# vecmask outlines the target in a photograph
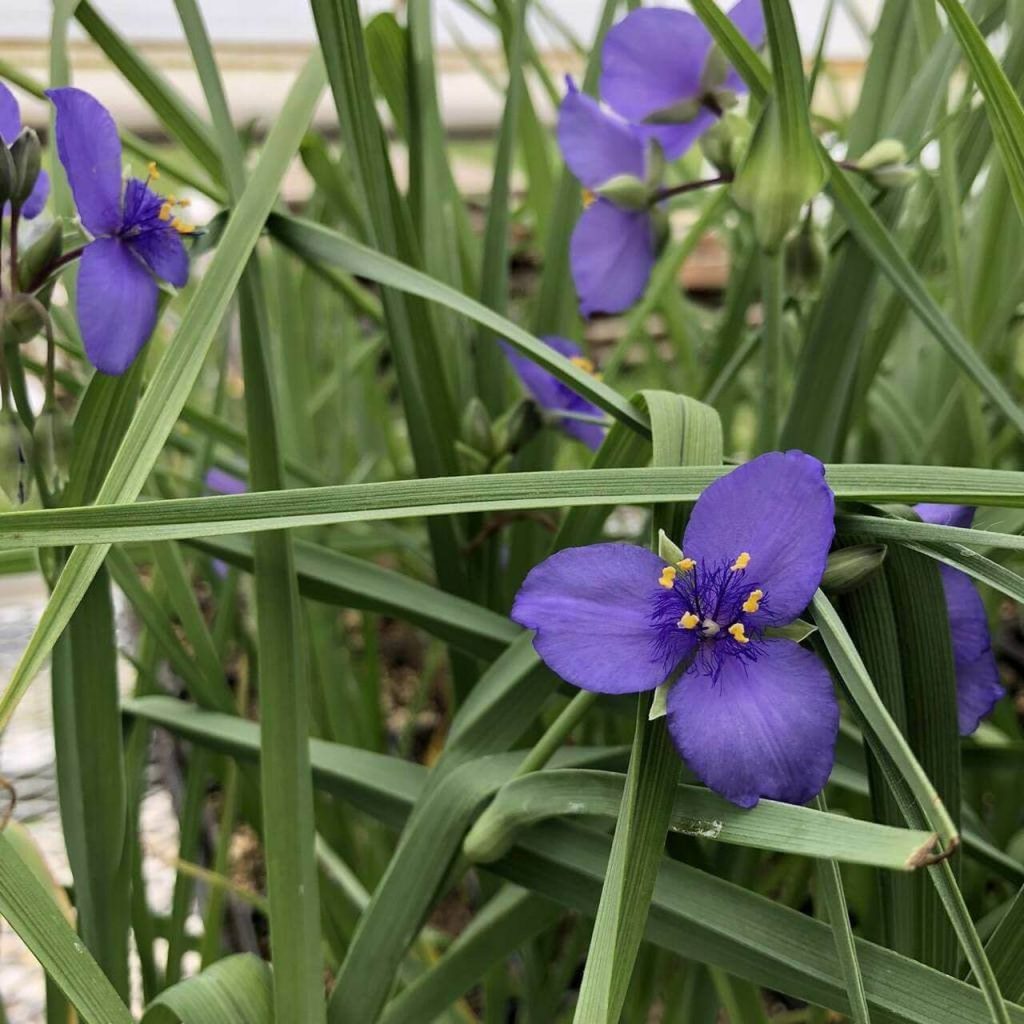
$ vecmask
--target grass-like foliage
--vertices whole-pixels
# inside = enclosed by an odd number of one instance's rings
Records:
[[[451,52],[499,102],[494,133],[461,139],[444,122],[432,0],[367,18],[354,0],[310,0],[318,40],[270,124],[241,125],[233,115],[199,0],[174,0],[204,102],[194,106],[88,2],[54,2],[48,82],[0,59],[0,572],[38,574],[51,596],[0,695],[2,730],[30,688],[51,685],[61,822],[74,885],[60,887],[17,810],[0,827],[0,912],[46,971],[46,1022],[174,1024],[585,1024],[1024,1023],[1024,628],[1024,418],[1020,308],[1024,297],[1024,17],[1004,0],[882,0],[857,83],[823,56],[838,0],[822,2],[819,44],[802,53],[789,0],[693,1],[690,10],[604,0],[594,38],[581,38],[550,0],[458,0],[493,31],[495,53]],[[147,893],[139,809],[154,769],[176,795],[180,845],[169,912],[157,911]],[[118,127],[103,97],[77,89],[67,34],[75,22],[163,129],[160,144]],[[22,128],[20,108],[30,96],[50,104],[49,130]],[[115,633],[116,593],[131,627]]]

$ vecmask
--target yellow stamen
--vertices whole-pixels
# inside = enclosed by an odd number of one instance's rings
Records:
[[[191,200],[188,198],[183,198],[176,201],[178,206],[182,208],[188,208],[191,204]]]
[[[147,166],[147,170],[149,178],[154,181],[160,179],[160,174],[158,170],[156,162],[150,162]]]
[[[171,227],[179,233],[184,235],[194,233],[195,229],[195,226],[182,222],[179,218],[175,217],[171,222]]]
[[[582,201],[584,209],[588,208],[596,202],[597,197],[595,193],[589,189],[584,188],[582,191]]]
[[[596,368],[594,362],[589,358],[582,356],[575,356],[570,358],[570,362],[575,366],[584,372],[593,375]]]
[[[678,626],[684,629],[691,630],[695,629],[699,622],[699,617],[695,614],[691,612],[685,612],[678,622]]]
[[[685,557],[676,563],[677,568],[681,571],[686,572],[691,571],[696,565],[695,560]]]
[[[745,569],[748,565],[750,563],[751,557],[748,552],[744,551],[739,554],[734,562],[729,568],[733,571],[737,571]]]
[[[729,627],[728,631],[735,641],[742,644],[749,643],[749,639],[745,634],[745,626],[741,623],[736,623]]]
[[[161,206],[159,213],[159,219],[163,221],[167,221],[171,220],[172,214],[172,203],[166,200]]]
[[[667,566],[663,569],[659,580],[659,584],[666,589],[672,588],[676,577],[676,569],[671,566]]]
[[[742,606],[743,611],[749,614],[756,613],[759,609],[761,601],[763,597],[763,590],[756,589],[751,592],[749,596]]]

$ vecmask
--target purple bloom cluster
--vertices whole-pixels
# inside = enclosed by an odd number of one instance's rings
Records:
[[[682,669],[667,695],[667,727],[683,759],[710,788],[742,807],[752,806],[762,797],[796,803],[807,802],[825,786],[833,765],[839,710],[828,670],[814,653],[769,631],[792,622],[809,603],[822,578],[834,532],[834,499],[819,461],[799,451],[763,454],[712,483],[696,502],[683,537],[683,558],[672,566],[647,549],[615,542],[561,550],[531,570],[516,598],[511,618],[535,632],[534,646],[545,663],[562,678],[584,689],[609,695],[651,691]],[[943,568],[958,678],[960,731],[970,733],[1003,692],[991,651],[984,605],[969,579],[957,570]],[[924,521],[969,526],[971,510],[949,506],[918,506]]]
[[[592,450],[601,446],[606,430],[599,424],[567,417],[558,418],[560,413],[580,414],[601,418],[602,412],[597,406],[578,395],[566,384],[503,341],[502,347],[511,365],[542,411],[557,421],[560,428]],[[546,336],[541,339],[550,347],[585,371],[595,373],[594,364],[573,341],[557,336]]]
[[[22,126],[19,106],[15,97],[4,84],[0,82],[0,143],[10,146],[17,138],[21,132]],[[20,216],[26,219],[34,219],[42,211],[49,193],[50,185],[49,178],[45,171],[40,171],[32,191],[21,207]],[[5,215],[10,212],[10,206],[8,202],[2,211]]]
[[[583,315],[621,312],[642,295],[655,260],[655,228],[648,208],[599,196],[602,186],[625,175],[653,187],[657,185],[656,145],[669,160],[679,158],[721,116],[724,100],[745,90],[741,77],[722,61],[708,32],[696,16],[679,10],[652,7],[636,9],[608,32],[602,51],[601,95],[607,107],[580,93],[571,81],[559,113],[557,136],[566,164],[588,192],[588,203],[573,235],[570,249],[571,267]],[[752,45],[762,46],[766,29],[760,0],[739,0],[729,16]]]
[[[152,164],[147,179],[132,178],[122,181],[122,150],[115,123],[107,110],[89,94],[76,88],[58,88],[46,92],[57,110],[56,131],[58,155],[66,173],[82,224],[93,237],[82,253],[77,290],[77,314],[87,356],[99,371],[117,376],[129,368],[156,324],[159,279],[181,288],[188,282],[189,259],[181,238],[193,230],[174,215],[175,202],[148,187],[158,174]]]

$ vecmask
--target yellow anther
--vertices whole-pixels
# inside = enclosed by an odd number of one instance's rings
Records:
[[[589,358],[582,356],[574,356],[569,359],[572,364],[584,372],[594,376],[596,368],[594,362]]]
[[[749,643],[749,639],[745,634],[745,626],[741,623],[736,623],[728,628],[728,632],[736,642],[743,644]]]
[[[589,189],[584,188],[582,191],[582,202],[584,209],[586,209],[593,205],[596,201],[597,197],[595,193]]]
[[[744,551],[739,554],[734,562],[729,568],[733,571],[744,570],[748,565],[750,563],[751,557],[748,552]]]
[[[160,174],[158,170],[156,162],[149,162],[147,166],[147,170],[149,178],[154,181],[160,179]]]
[[[756,613],[759,609],[761,601],[763,597],[763,591],[759,589],[755,589],[750,594],[742,606],[743,611],[749,614]]]
[[[676,563],[677,568],[681,571],[686,572],[691,571],[696,565],[695,560],[685,557]]]
[[[700,620],[698,616],[691,612],[685,612],[678,622],[678,626],[684,629],[691,630],[696,628]]]
[[[672,588],[676,577],[676,569],[671,566],[667,566],[663,569],[659,580],[659,584],[666,589]]]
[[[183,198],[175,201],[177,205],[182,208],[188,208],[191,204],[191,200],[188,198]]]
[[[171,220],[171,227],[180,234],[193,234],[195,230],[195,225],[187,224],[176,217]]]
[[[159,213],[159,219],[163,221],[167,221],[171,220],[172,214],[172,203],[166,200],[161,206]]]

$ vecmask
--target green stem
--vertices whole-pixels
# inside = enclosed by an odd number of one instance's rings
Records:
[[[580,690],[557,717],[534,746],[516,771],[516,777],[525,775],[543,768],[568,736],[596,701],[598,695],[590,691]]]
[[[777,445],[782,417],[782,401],[781,394],[783,377],[784,349],[783,311],[785,294],[784,257],[783,250],[762,254],[762,301],[764,324],[762,336],[763,356],[763,384],[759,447],[761,451],[770,451]]]

